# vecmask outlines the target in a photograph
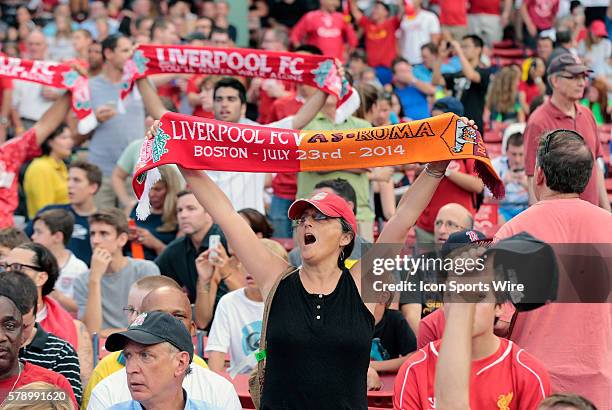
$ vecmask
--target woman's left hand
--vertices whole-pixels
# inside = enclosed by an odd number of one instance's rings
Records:
[[[443,160],[429,163],[427,167],[431,171],[435,173],[443,173],[446,171],[447,167],[451,160]],[[467,125],[477,131],[479,127],[475,124],[474,120],[470,120],[466,117],[460,117],[460,120]]]
[[[151,232],[146,229],[142,228],[136,228],[136,240],[140,243],[145,247],[150,248],[155,248],[155,245],[160,241],[156,238],[154,236]]]

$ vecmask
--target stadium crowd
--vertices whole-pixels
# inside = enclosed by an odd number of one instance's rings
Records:
[[[177,0],[3,0],[0,9],[0,409],[250,409],[365,409],[369,408],[430,409],[612,410],[612,305],[608,303],[552,303],[529,310],[490,294],[445,304],[438,293],[385,294],[377,303],[364,297],[365,265],[360,261],[373,243],[401,244],[412,256],[443,253],[445,244],[490,246],[520,240],[533,244],[612,244],[612,164],[610,160],[612,127],[612,0]],[[178,165],[163,165],[148,195],[151,215],[138,220],[132,181],[142,144],[156,132],[161,116],[170,111],[225,122],[302,130],[342,130],[386,126],[452,112],[481,133],[490,159],[505,188],[505,197],[496,199],[479,177],[475,160],[469,159],[323,172],[268,173],[189,170]],[[339,122],[335,97],[309,85],[274,79],[162,73],[138,79],[126,98],[122,98],[124,69],[139,44],[252,49],[330,56],[361,97],[359,109]],[[16,59],[65,62],[87,78],[95,124],[85,134],[71,108],[71,91],[7,76]],[[259,388],[247,387],[253,371]],[[418,277],[429,280],[432,272],[422,270]]]

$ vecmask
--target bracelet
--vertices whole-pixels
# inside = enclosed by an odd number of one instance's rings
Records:
[[[429,164],[428,163],[425,167],[425,173],[429,176],[438,179],[440,179],[445,176],[445,171],[433,171],[429,168]]]

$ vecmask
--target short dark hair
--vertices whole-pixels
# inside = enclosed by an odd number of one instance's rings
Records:
[[[265,215],[254,209],[250,208],[245,208],[238,211],[238,213],[245,217],[248,221],[250,226],[255,233],[261,233],[263,238],[271,238],[273,235],[274,229],[272,225]]]
[[[546,184],[551,190],[562,193],[582,193],[588,183],[591,176],[594,162],[593,155],[582,136],[575,131],[561,129],[547,133],[541,138],[537,154],[538,164],[542,169],[546,178]]]
[[[357,202],[356,193],[354,189],[348,181],[344,179],[340,178],[334,179],[321,181],[315,185],[314,189],[328,188],[333,190],[337,194],[348,202],[353,202],[353,213],[357,215]]]
[[[152,41],[154,36],[155,31],[159,29],[164,30],[168,28],[169,24],[171,24],[171,22],[165,18],[161,17],[157,17],[159,18],[154,19],[152,26],[151,24],[150,33],[150,37]]]
[[[122,211],[116,208],[106,208],[99,211],[89,216],[88,221],[90,225],[97,223],[101,223],[109,225],[114,227],[117,233],[117,236],[123,233],[127,234],[129,230],[127,217],[125,215]]]
[[[245,86],[239,81],[235,78],[231,77],[223,77],[215,83],[213,95],[213,99],[216,97],[216,93],[219,88],[230,88],[234,89],[238,91],[241,104],[245,104],[247,103]]]
[[[180,191],[176,194],[177,198],[177,199],[187,195],[192,195],[194,194],[193,191],[186,189]]]
[[[411,64],[405,58],[401,57],[397,57],[392,61],[391,66],[392,71],[395,75],[395,66],[401,63],[405,63],[409,65]]]
[[[21,271],[5,271],[0,273],[0,296],[4,296],[7,297],[13,301],[22,315],[24,315],[32,311],[34,315],[36,314],[38,298],[37,288],[33,280],[28,275]]]
[[[421,51],[425,49],[427,49],[433,54],[437,55],[438,53],[438,48],[433,42],[429,42],[421,46]]]
[[[23,249],[31,251],[35,254],[32,262],[48,275],[48,278],[42,288],[42,295],[45,296],[51,293],[59,276],[59,268],[57,260],[50,250],[38,243],[30,242],[17,246],[16,249]]]
[[[86,177],[90,184],[96,184],[98,188],[97,188],[96,192],[101,186],[103,177],[101,169],[96,165],[84,160],[76,160],[71,162],[68,168],[77,168],[82,170],[86,173]]]
[[[597,410],[594,404],[587,399],[583,397],[576,394],[566,393],[556,393],[549,396],[545,399],[539,404],[538,409],[544,408],[543,406],[549,407],[556,406],[570,406],[574,407],[579,410]]]
[[[75,221],[75,219],[71,212],[61,208],[56,209],[50,209],[39,214],[34,218],[32,223],[34,224],[39,220],[45,224],[52,234],[59,232],[62,232],[64,246],[66,246],[70,240],[72,235]]]
[[[50,136],[45,139],[41,145],[41,150],[43,155],[50,155],[50,154],[52,150],[50,144],[50,142],[61,134],[67,127],[67,126],[63,124],[56,128]]]
[[[229,38],[233,40],[231,35],[228,29],[223,27],[220,27],[215,25],[212,29],[210,35],[211,39],[214,33],[227,34]]]
[[[524,138],[522,133],[515,133],[513,134],[512,134],[508,137],[507,142],[506,148],[511,145],[516,147],[523,146],[524,144]]]
[[[303,44],[293,49],[293,52],[297,52],[306,53],[314,55],[323,55],[323,53],[320,48],[317,47],[313,45]]]
[[[481,37],[475,34],[470,34],[463,36],[463,40],[469,39],[473,42],[474,46],[482,49],[484,46],[484,42]]]
[[[120,33],[116,33],[106,37],[101,43],[102,47],[102,54],[104,59],[106,59],[105,54],[106,49],[113,51],[117,48],[118,42],[121,38],[129,39],[128,38],[128,37]]]
[[[16,247],[25,243],[31,242],[30,238],[22,231],[14,227],[10,227],[8,228],[0,229],[0,246],[6,247],[12,249]]]

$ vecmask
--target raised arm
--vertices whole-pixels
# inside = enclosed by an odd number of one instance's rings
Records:
[[[146,78],[142,78],[138,80],[137,79],[136,83],[138,87],[144,103],[146,111],[155,119],[159,119],[168,111],[165,107],[161,101],[157,92],[151,84]]]
[[[245,220],[234,210],[233,206],[227,197],[205,172],[178,167],[197,199],[212,217],[215,223],[220,226],[234,251],[246,269],[254,278],[261,290],[264,300],[275,280],[288,266],[284,260],[266,249]],[[157,122],[153,127],[157,127]]]
[[[317,114],[323,107],[328,96],[329,95],[318,89],[304,104],[296,114],[293,118],[292,125],[292,129],[301,129],[305,127]]]
[[[51,107],[45,112],[39,121],[37,121],[33,128],[34,128],[36,135],[36,143],[40,145],[63,123],[70,108],[70,103],[71,93],[66,93],[55,101]]]

